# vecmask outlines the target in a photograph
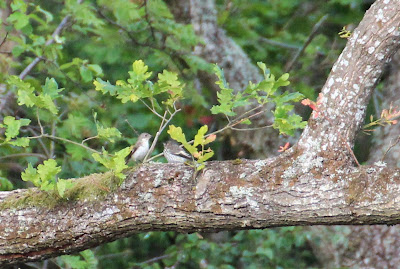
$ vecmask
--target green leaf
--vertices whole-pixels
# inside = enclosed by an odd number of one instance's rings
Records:
[[[72,180],[59,179],[57,182],[57,190],[60,197],[64,197],[65,191],[72,188],[72,187],[77,183]]]
[[[87,267],[87,262],[81,259],[82,258],[78,256],[69,255],[65,255],[60,257],[60,258],[69,268],[76,269],[86,269]]]
[[[25,14],[17,11],[17,12],[12,13],[7,19],[7,21],[13,24],[14,24],[15,29],[19,30],[28,25],[29,23],[29,16],[28,16]]]
[[[80,146],[72,144],[67,144],[65,145],[66,149],[66,152],[71,155],[71,159],[75,161],[80,161],[84,159],[85,158],[89,158],[90,156],[88,150]]]
[[[205,168],[205,164],[201,164],[197,166],[196,169],[198,171],[199,171]]]
[[[214,71],[218,78],[218,79],[215,83],[222,89],[229,89],[229,86],[227,82],[226,81],[223,71],[219,66],[215,64],[214,67],[213,71]]]
[[[0,176],[0,191],[8,191],[13,190],[14,187],[12,183],[7,178]]]
[[[48,110],[54,115],[55,115],[58,113],[58,109],[54,103],[53,98],[52,100],[51,96],[43,94],[40,94],[36,99],[35,105],[36,105],[41,108],[44,108]]]
[[[13,47],[12,50],[12,55],[15,57],[19,57],[25,50],[26,49],[22,46],[17,45]]]
[[[60,128],[60,132],[64,138],[65,137],[72,136],[80,139],[85,137],[90,136],[91,133],[95,134],[93,128],[93,132],[91,132],[91,126],[93,126],[93,122],[89,120],[87,116],[79,112],[73,112],[69,114],[67,119],[62,122],[62,128]]]
[[[6,139],[9,140],[18,136],[20,129],[23,126],[27,126],[31,122],[30,119],[22,119],[16,120],[14,117],[10,116],[5,116],[3,120],[4,126],[6,127],[5,136],[6,134]]]
[[[285,92],[285,93],[274,98],[274,100],[273,100],[278,106],[284,103],[290,102],[294,102],[299,101],[303,99],[304,99],[304,95],[300,93],[296,92],[291,93]]]
[[[50,159],[40,164],[37,169],[33,168],[29,162],[27,169],[22,173],[21,172],[21,177],[24,181],[28,181],[33,183],[37,187],[38,187],[42,190],[47,191],[54,190],[56,185],[56,174],[60,172],[61,168],[57,166],[56,160]]]
[[[290,105],[287,105],[283,106],[278,106],[274,112],[275,119],[273,124],[273,128],[278,129],[281,135],[282,134],[286,134],[292,136],[295,134],[295,130],[299,128],[303,128],[307,125],[307,121],[302,121],[301,117],[295,114],[291,115],[288,115],[288,112],[292,110],[294,106]]]
[[[88,82],[93,80],[93,75],[92,71],[85,66],[81,65],[79,69],[81,77],[84,82]]]
[[[187,143],[185,135],[183,132],[181,127],[175,127],[174,125],[170,125],[169,128],[170,129],[166,132],[171,136],[171,138],[177,141],[178,142],[183,143]]]
[[[258,67],[262,70],[264,74],[269,74],[269,69],[267,69],[266,64],[262,62],[257,62]]]
[[[19,77],[15,76],[9,76],[7,80],[7,84],[15,87],[19,90],[17,91],[18,99],[18,105],[21,105],[20,106],[25,104],[26,106],[31,107],[35,104],[36,99],[36,95],[34,93],[35,88],[31,86],[31,84],[20,79]]]
[[[87,67],[91,72],[92,70],[92,74],[93,72],[95,76],[101,76],[103,75],[103,71],[101,67],[99,65],[95,64],[88,64]]]
[[[24,13],[27,11],[27,4],[22,0],[13,0],[10,5],[12,9],[12,11],[20,10],[23,14]]]
[[[49,22],[53,21],[53,17],[52,13],[49,12],[43,9],[40,6],[36,6],[36,11],[41,13],[44,14],[46,19],[46,23],[51,23]]]
[[[94,269],[98,268],[98,261],[93,251],[89,249],[80,252],[80,254],[84,259],[87,263],[87,268],[90,269]]]
[[[142,82],[146,80],[151,77],[152,73],[153,72],[147,72],[148,68],[148,66],[141,60],[136,60],[132,65],[132,71],[129,72],[130,77],[130,81],[129,79],[128,82],[133,83],[138,82]]]
[[[203,125],[198,131],[196,135],[195,136],[193,146],[196,147],[199,145],[203,145],[204,143],[204,137],[208,130],[208,126],[207,125]]]
[[[24,147],[28,147],[30,142],[30,141],[31,140],[26,137],[20,137],[22,138],[18,138],[15,140],[9,141],[8,143],[15,146]]]
[[[48,79],[50,78],[46,78],[45,85],[43,85],[42,89],[42,93],[48,96],[52,98],[50,99],[55,99],[59,97],[60,97],[60,92],[63,91],[64,88],[59,89],[56,81],[54,78]]]
[[[202,155],[201,158],[198,159],[198,162],[201,163],[202,163],[211,158],[214,154],[214,152],[212,151],[208,152],[207,152]]]
[[[109,128],[105,128],[102,126],[98,124],[97,127],[98,134],[99,138],[103,138],[108,140],[113,143],[115,142],[114,138],[119,138],[121,137],[121,133],[117,128],[113,127]]]
[[[150,13],[155,17],[162,17],[172,19],[173,17],[172,13],[170,11],[164,1],[160,0],[153,0],[148,2],[148,8]]]
[[[32,167],[33,166],[29,163],[27,168],[26,168],[24,172],[21,173],[21,177],[23,181],[31,182],[37,187],[41,186],[40,185],[40,178],[38,174],[36,169]]]
[[[103,147],[103,151],[101,155],[97,153],[93,153],[92,156],[96,161],[100,163],[108,169],[113,171],[115,175],[121,179],[123,179],[127,176],[122,173],[122,171],[128,167],[125,162],[126,155],[127,157],[131,150],[130,146],[125,148],[117,152],[113,155],[109,155],[109,154]]]
[[[39,174],[41,180],[41,184],[40,188],[43,190],[49,190],[54,189],[56,181],[56,176],[61,170],[61,168],[57,166],[57,162],[53,159],[49,159],[45,161],[44,160],[43,164],[38,165],[37,169],[37,173]]]
[[[121,88],[117,86],[112,85],[109,81],[103,81],[102,79],[98,78],[92,83],[95,85],[95,89],[98,91],[100,91],[104,94],[108,93],[109,94],[112,96],[115,96]]]
[[[185,135],[182,131],[181,127],[175,127],[174,125],[170,125],[169,128],[169,130],[167,132],[170,136],[173,139],[182,144],[188,150],[190,154],[192,154],[197,151],[196,147],[193,146],[188,143],[186,139]]]
[[[244,120],[240,123],[242,124],[249,125],[252,123],[248,118]]]

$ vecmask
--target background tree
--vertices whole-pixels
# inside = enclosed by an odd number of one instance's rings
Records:
[[[22,186],[19,175],[29,162],[35,166],[48,158],[55,158],[62,168],[59,178],[78,177],[99,171],[102,167],[90,157],[91,152],[73,143],[59,143],[62,139],[76,142],[87,141],[86,145],[98,151],[104,145],[111,152],[134,143],[136,138],[125,119],[138,130],[155,132],[159,125],[146,110],[146,104],[125,104],[94,91],[91,82],[96,77],[103,76],[112,82],[124,78],[134,60],[142,58],[155,74],[166,68],[177,72],[185,80],[188,99],[181,105],[186,113],[177,114],[173,123],[190,127],[208,123],[212,129],[224,123],[209,114],[210,103],[215,103],[215,91],[209,62],[218,62],[232,88],[239,92],[250,80],[257,82],[262,78],[251,63],[267,58],[268,65],[276,75],[291,69],[292,87],[313,100],[332,63],[345,42],[336,35],[345,23],[356,23],[355,17],[360,16],[369,3],[333,1],[327,6],[322,2],[282,1],[278,4],[267,4],[255,1],[246,3],[202,1],[185,2],[168,1],[169,9],[162,1],[136,2],[117,1],[111,5],[105,1],[76,3],[72,0],[54,8],[54,2],[46,1],[38,8],[16,0],[1,7],[11,13],[3,22],[10,36],[5,41],[14,41],[16,45],[5,52],[16,57],[12,65],[20,76],[34,86],[45,85],[45,77],[53,77],[65,91],[56,104],[61,112],[56,118],[44,109],[16,107],[11,99],[16,92],[10,88],[5,92],[2,112],[20,118],[30,118],[34,124],[21,129],[22,136],[37,136],[26,149],[7,144],[1,148],[3,172],[2,187]],[[384,63],[396,49],[390,42],[396,38],[396,31],[387,33],[389,37],[381,39],[391,21],[384,20],[397,7],[378,2],[370,14],[383,12],[383,19],[378,15],[376,29],[382,29],[374,41],[383,43],[370,53],[361,41],[376,30],[366,29],[365,23],[372,23],[373,18],[367,16],[352,42],[359,41],[352,52],[349,47],[339,60],[326,85],[319,116],[311,121],[300,145],[278,158],[265,162],[213,163],[198,180],[195,192],[191,191],[191,186],[184,174],[175,174],[188,169],[172,166],[143,167],[129,175],[125,184],[113,194],[107,195],[115,186],[102,176],[91,176],[84,179],[93,188],[84,188],[84,195],[97,197],[103,193],[107,197],[99,204],[89,202],[89,211],[82,210],[87,204],[78,204],[76,210],[83,216],[94,216],[89,220],[103,228],[76,226],[72,220],[73,233],[49,242],[58,251],[37,244],[23,256],[2,253],[2,259],[31,260],[52,256],[57,253],[74,251],[130,234],[134,231],[176,229],[181,231],[230,229],[239,227],[256,228],[294,224],[351,223],[396,223],[397,214],[387,214],[397,205],[388,203],[395,195],[396,185],[386,194],[388,200],[375,199],[382,190],[364,183],[375,176],[385,174],[384,180],[395,174],[396,170],[374,171],[361,167],[357,171],[347,166],[354,160],[344,142],[352,144],[355,132],[362,122],[352,122],[347,130],[337,128],[346,122],[346,112],[357,116],[356,111],[364,113],[364,106],[344,103],[341,117],[332,117],[329,101],[337,91],[327,91],[333,81],[342,94],[350,94],[338,80],[348,77],[353,85],[359,85],[359,104],[365,104]],[[199,267],[208,265],[245,266],[260,264],[274,266],[315,265],[315,258],[310,255],[309,242],[318,247],[311,235],[298,228],[284,228],[279,230],[232,232],[219,241],[203,241],[196,235],[185,236],[173,233],[149,233],[109,244],[95,250],[96,255],[86,252],[80,255],[88,262],[95,263],[95,256],[103,267],[109,266],[105,253],[133,253],[132,260],[113,259],[114,266],[145,261],[137,266],[177,265]],[[266,153],[275,152],[283,139],[264,129],[250,132],[224,132],[218,156],[231,159],[241,156],[264,158]],[[172,208],[183,209],[186,214],[203,212],[194,224],[176,223],[180,210],[163,215],[163,223],[152,222],[152,211],[157,217],[159,203],[177,202],[160,193],[155,196],[162,200],[151,200],[137,195],[155,190],[178,190],[189,195]],[[126,197],[135,197],[150,217],[129,222],[126,215],[113,212],[110,201],[125,208],[130,207],[117,199],[122,194]],[[261,191],[255,193],[269,193],[254,182],[243,181],[233,175],[223,173],[224,168],[250,179],[249,170],[258,171],[255,177],[269,181],[272,200],[250,195],[249,189]],[[332,190],[334,201],[325,201],[330,207],[313,208],[314,202],[299,194],[309,193],[307,183],[317,189]],[[298,210],[311,208],[318,217],[302,213],[301,217],[288,214],[282,220],[278,217],[288,205],[281,203],[296,193],[299,200],[304,201]],[[229,183],[231,196],[226,200],[216,194],[227,192],[221,189],[215,194],[207,186],[219,186],[218,178]],[[166,185],[142,185],[156,178],[151,169],[165,169],[161,178],[175,180]],[[362,71],[364,61],[370,63],[371,73],[362,83],[355,82],[350,74]],[[45,211],[59,222],[61,232],[69,230],[62,226],[65,209],[57,207]],[[363,211],[365,199],[372,205],[378,205],[383,217],[371,218]],[[276,207],[273,220],[265,210],[251,208],[255,201]],[[306,143],[309,136],[329,149],[325,155]],[[334,144],[314,134],[324,133],[336,136],[339,141]],[[58,263],[84,263],[79,257],[58,259]],[[345,183],[332,169],[341,169],[350,175]],[[261,127],[271,122],[267,115],[253,121]],[[220,214],[224,219],[216,218],[217,223],[213,224],[206,212]],[[239,207],[235,210],[223,207],[230,198]],[[294,155],[299,154],[313,166],[306,167]],[[198,197],[200,193],[213,201],[214,208]],[[14,222],[8,209],[3,211],[2,218]],[[360,61],[349,61],[349,52],[360,57]],[[18,250],[18,238],[23,242],[21,234],[16,238],[9,234]],[[43,203],[56,200],[36,194]],[[370,190],[376,203],[369,201],[373,197],[359,194]],[[325,217],[336,213],[342,216],[328,221]],[[42,231],[29,230],[29,234],[50,234]],[[58,139],[43,136],[41,128]],[[227,143],[234,143],[233,151],[226,151]],[[285,60],[290,50],[297,50],[289,60]],[[289,197],[278,195],[283,187]],[[313,199],[322,199],[319,193],[312,193]],[[254,252],[246,252],[249,240]],[[109,221],[108,216],[115,216],[118,222]],[[188,128],[187,135],[193,136],[195,131]],[[293,259],[281,259],[294,252]],[[163,242],[155,250],[153,242]],[[12,194],[25,196],[24,190]],[[2,198],[10,198],[9,193],[2,193]],[[111,131],[100,135],[99,129]],[[325,179],[329,175],[337,184]],[[182,24],[175,23],[172,13]],[[121,134],[116,133],[112,127],[117,127]],[[366,189],[356,189],[361,183]],[[290,175],[279,171],[293,171]],[[192,22],[194,31],[187,25]],[[219,7],[218,17],[214,7]],[[325,13],[332,13],[328,20]],[[104,212],[97,216],[92,212]],[[37,66],[28,65],[37,61]],[[324,169],[319,169],[322,160]],[[260,164],[263,172],[259,175]],[[158,209],[154,212],[151,205]]]

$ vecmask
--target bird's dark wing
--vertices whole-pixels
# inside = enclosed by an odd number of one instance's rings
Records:
[[[137,149],[136,144],[131,150],[127,157],[125,159],[125,164],[129,164],[128,163],[134,153]]]

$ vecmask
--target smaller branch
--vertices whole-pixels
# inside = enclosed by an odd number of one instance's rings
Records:
[[[18,153],[16,154],[11,154],[4,156],[0,157],[0,160],[10,158],[29,157],[37,157],[43,159],[47,159],[48,157],[46,155],[37,153]]]
[[[260,127],[246,128],[239,128],[231,127],[232,130],[239,131],[250,131],[259,130],[272,127],[274,125],[267,125],[265,126]]]
[[[285,69],[285,72],[289,72],[291,70],[298,59],[302,54],[306,48],[311,42],[316,35],[318,31],[321,26],[325,21],[328,17],[328,14],[326,14],[315,24],[311,32],[306,41],[303,45],[298,51],[293,58],[287,65]]]
[[[390,150],[400,142],[400,136],[398,136],[394,144],[393,142],[385,152],[382,158],[381,157],[381,161],[383,161]]]
[[[259,105],[259,106],[253,108],[245,112],[236,119],[235,120],[235,121],[241,119],[243,119],[244,116],[251,113],[252,112],[260,108],[263,108],[263,105]]]
[[[163,156],[163,153],[162,152],[158,154],[154,156],[153,156],[146,161],[149,162],[153,160],[162,156]]]
[[[82,144],[71,140],[55,136],[46,134],[42,134],[37,136],[32,137],[28,137],[28,139],[39,139],[43,137],[46,138],[58,140],[73,144],[84,148],[88,150],[96,153],[100,154],[102,153],[98,151]]]
[[[42,126],[39,115],[39,110],[37,107],[36,112],[36,113],[38,124],[40,128],[40,133],[43,134],[44,132],[43,126]]]
[[[50,157],[52,158],[54,157],[55,149],[55,142],[52,140],[51,139],[50,146]],[[51,135],[54,136],[55,136],[56,130],[56,122],[53,120],[51,128]]]
[[[171,257],[171,254],[166,254],[164,255],[152,258],[148,260],[144,261],[138,264],[141,265],[147,264],[151,263],[164,259]]]
[[[34,129],[30,127],[28,127],[28,130],[34,135],[36,136],[34,137],[38,137],[39,144],[40,144],[48,159],[49,157],[50,159],[50,154],[46,146],[41,138],[42,133],[41,135],[38,135]]]
[[[176,109],[175,104],[174,102],[173,106],[174,107],[174,111],[170,116],[168,120],[166,120],[166,115],[167,111],[170,113],[172,113],[167,110],[165,111],[164,116],[160,125],[159,131],[157,132],[152,144],[143,161],[145,163],[148,157],[154,149],[160,135],[163,131],[168,125],[169,123],[176,114],[182,110],[180,109]]]
[[[233,121],[229,121],[229,123],[224,127],[223,128],[216,131],[210,133],[205,136],[205,137],[222,132],[227,129],[231,129],[235,130],[237,128],[231,128],[241,123],[247,119],[249,119],[258,115],[266,111],[264,110],[262,110],[249,116],[245,118],[240,119],[241,117],[247,113],[247,112],[243,114]],[[250,110],[253,111],[260,107],[256,107]],[[263,126],[265,127],[259,127],[261,128],[265,128],[270,126]]]
[[[99,137],[98,135],[90,137],[89,137],[83,140],[82,140],[81,144],[83,144],[88,141]]]
[[[1,41],[0,46],[1,47],[6,41],[9,33],[7,31],[6,34],[3,40]]]
[[[140,135],[136,129],[131,125],[127,119],[125,119],[126,124],[127,123],[137,136],[139,136]]]
[[[260,37],[260,39],[259,40],[270,45],[280,47],[287,49],[297,50],[301,50],[301,47],[296,45],[288,44],[286,43],[273,40],[264,37]]]
[[[152,103],[152,107],[149,106],[144,100],[140,99],[140,100],[151,112],[157,116],[162,119],[164,117],[162,116],[157,112],[156,111],[154,108],[153,102],[150,103]]]

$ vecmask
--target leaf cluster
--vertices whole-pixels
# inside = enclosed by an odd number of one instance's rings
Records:
[[[216,65],[214,69],[218,78],[216,83],[221,89],[217,94],[219,105],[214,105],[211,109],[211,113],[216,114],[221,113],[231,117],[237,115],[236,108],[248,106],[253,100],[262,106],[268,103],[273,103],[275,108],[272,112],[274,116],[273,128],[278,129],[281,134],[294,135],[294,131],[299,128],[304,128],[306,124],[301,117],[295,114],[290,114],[294,107],[290,102],[297,102],[305,97],[300,93],[296,92],[289,93],[288,91],[281,93],[278,91],[279,87],[290,85],[289,79],[289,75],[287,72],[277,79],[275,77],[266,66],[264,63],[259,62],[257,63],[263,74],[263,80],[255,84],[250,82],[244,91],[238,92],[235,93],[233,89],[230,88],[225,78],[222,70]],[[245,121],[241,121],[241,123],[250,124],[252,123],[248,117]]]
[[[157,82],[153,83],[150,79],[152,72],[148,72],[148,66],[141,60],[137,60],[132,65],[132,71],[129,71],[130,78],[126,81],[118,80],[115,85],[97,78],[94,84],[97,91],[114,96],[123,103],[130,101],[134,103],[141,99],[149,99],[151,103],[157,105],[157,109],[160,107],[155,97],[163,93],[168,93],[168,98],[163,103],[168,106],[172,107],[175,102],[182,97],[184,84],[179,81],[176,73],[165,70],[161,73],[159,73]]]
[[[182,144],[187,151],[193,156],[196,162],[195,165],[197,171],[202,170],[205,166],[205,162],[211,158],[214,154],[214,151],[210,148],[205,149],[206,145],[214,141],[216,137],[215,135],[206,136],[208,129],[207,125],[202,126],[197,132],[194,139],[192,144],[187,141],[184,133],[183,132],[181,127],[177,127],[171,124],[168,131],[167,131],[171,138]],[[198,148],[199,147],[202,149],[198,150]]]

